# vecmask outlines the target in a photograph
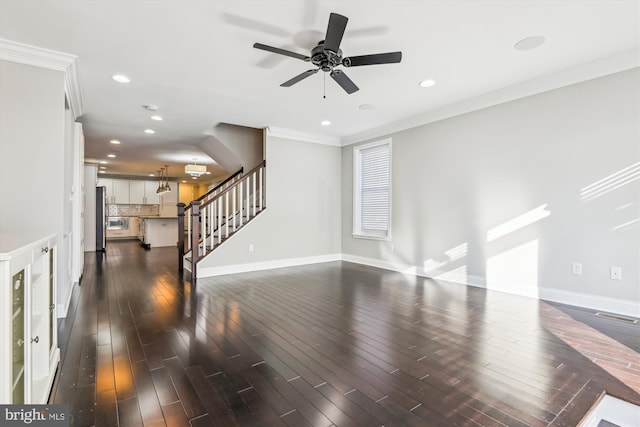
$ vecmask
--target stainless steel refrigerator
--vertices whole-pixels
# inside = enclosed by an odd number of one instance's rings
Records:
[[[102,186],[100,187],[96,187],[96,251],[105,251],[106,245],[106,229],[107,223],[106,200],[106,187]]]

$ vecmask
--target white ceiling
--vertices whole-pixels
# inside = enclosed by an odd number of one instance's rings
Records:
[[[79,119],[84,123],[87,159],[105,159],[110,151],[119,155],[107,165],[109,173],[145,175],[154,172],[168,162],[172,176],[179,176],[185,164],[196,158],[218,173],[223,173],[195,146],[215,124],[226,123],[262,128],[270,126],[325,136],[336,141],[350,142],[375,133],[372,129],[414,124],[426,117],[438,117],[438,111],[452,113],[457,105],[470,107],[470,100],[493,97],[493,103],[509,99],[508,90],[539,81],[534,91],[543,91],[551,76],[564,75],[565,80],[553,80],[556,86],[613,72],[630,65],[606,59],[626,57],[636,66],[640,35],[639,0],[471,1],[363,1],[223,0],[209,1],[111,0],[50,1],[0,0],[0,38],[76,55],[85,115]],[[331,79],[326,77],[326,99],[322,99],[325,73],[319,73],[287,89],[278,85],[311,67],[309,63],[251,48],[255,41],[305,54],[324,36],[330,11],[350,18],[341,46],[345,56],[402,50],[402,63],[351,68],[344,70],[361,90],[349,96]],[[519,52],[512,47],[522,38],[539,35],[547,39],[540,48]],[[157,104],[165,121],[153,122],[143,104]],[[132,79],[126,86],[112,81],[112,74],[124,73]],[[419,88],[418,82],[429,77],[438,83],[432,88]],[[591,74],[566,73],[600,63]],[[158,132],[150,137],[142,132],[150,126]],[[361,104],[374,104],[374,110],[360,110]],[[118,148],[108,143],[114,138],[123,142]],[[331,120],[331,127],[320,126],[321,120]]]

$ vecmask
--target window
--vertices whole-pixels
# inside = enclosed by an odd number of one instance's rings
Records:
[[[354,147],[354,224],[353,237],[380,239],[390,239],[391,199],[391,139]]]

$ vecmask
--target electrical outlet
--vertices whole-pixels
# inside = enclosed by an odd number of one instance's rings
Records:
[[[573,262],[573,266],[572,270],[574,275],[582,275],[582,264],[578,262]]]
[[[248,249],[249,252],[254,252],[254,246],[253,244],[249,244]]]
[[[615,266],[611,266],[610,269],[610,278],[613,280],[622,280],[622,271],[621,267]]]

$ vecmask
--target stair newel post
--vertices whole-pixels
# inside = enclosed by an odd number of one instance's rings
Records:
[[[200,226],[200,201],[191,201],[192,234],[191,239],[192,244],[191,247],[192,256],[191,257],[191,264],[192,283],[195,283],[197,277],[196,270],[196,266],[200,256],[199,238]]]
[[[181,202],[177,204],[178,212],[178,244],[177,242],[178,249],[178,264],[180,276],[182,276],[183,272],[184,264],[184,255],[185,251],[184,244],[184,229],[185,231],[184,225],[185,209],[186,205]]]

